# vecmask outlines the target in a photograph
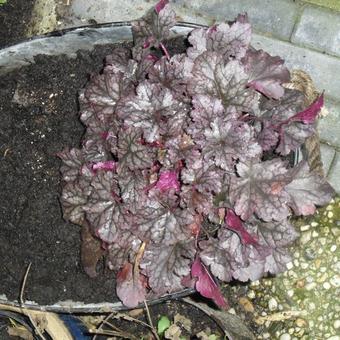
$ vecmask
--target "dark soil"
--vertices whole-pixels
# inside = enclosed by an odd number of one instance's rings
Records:
[[[0,5],[0,48],[7,46],[22,40],[25,38],[28,27],[30,24],[31,15],[35,0],[8,0],[5,5]]]
[[[0,247],[0,265],[2,272],[0,279],[1,294],[5,294],[9,300],[18,299],[21,283],[28,264],[32,263],[26,286],[26,300],[32,300],[41,304],[50,304],[63,300],[91,302],[117,301],[115,294],[114,273],[101,267],[99,276],[93,280],[83,272],[80,262],[80,230],[78,226],[67,223],[63,220],[59,200],[61,189],[59,168],[61,163],[56,154],[66,147],[79,146],[84,129],[78,118],[78,92],[86,83],[90,73],[97,73],[102,69],[104,57],[112,52],[114,45],[95,47],[94,52],[78,52],[77,59],[70,59],[65,56],[38,56],[33,64],[0,78],[0,224],[1,228]]]

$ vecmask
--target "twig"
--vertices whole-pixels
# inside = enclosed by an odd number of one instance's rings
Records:
[[[161,340],[160,339],[156,330],[153,325],[153,324],[150,313],[146,300],[144,300],[144,303],[146,311],[149,324],[150,324],[151,330],[157,340]]]
[[[101,331],[103,326],[104,326],[105,321],[109,320],[115,313],[115,312],[111,313],[107,316],[107,317],[103,319],[97,329],[99,331]],[[97,334],[100,334],[98,333],[94,333],[96,334],[93,338],[93,340],[96,340],[97,338]],[[91,330],[88,331],[91,332]]]
[[[31,262],[30,262],[27,268],[24,276],[20,293],[20,303],[22,311],[25,315],[27,315],[33,327],[35,332],[40,336],[42,340],[46,340],[46,339],[39,328],[38,327],[36,323],[32,317],[29,310],[25,308],[24,307],[24,293],[28,275],[31,267]]]

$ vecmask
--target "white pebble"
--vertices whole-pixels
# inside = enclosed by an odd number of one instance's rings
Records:
[[[334,215],[332,211],[329,211],[327,215],[328,218],[332,218]]]
[[[319,271],[323,273],[326,272],[327,268],[328,267],[320,267]]]
[[[307,269],[309,266],[309,264],[305,262],[302,262],[304,263],[300,263],[302,264],[300,265],[302,269]]]
[[[340,336],[336,335],[334,336],[330,336],[332,337],[327,338],[327,340],[340,340]]]
[[[325,245],[327,241],[327,239],[323,237],[319,239],[319,242],[322,244],[320,245]]]
[[[287,269],[290,270],[294,267],[293,263],[292,262],[288,262],[286,265]]]
[[[295,258],[293,262],[296,267],[300,266],[299,265],[299,261],[296,259]]]
[[[268,339],[272,336],[268,333],[265,333],[262,335],[263,339]]]
[[[339,329],[340,327],[340,320],[335,320],[333,324],[334,329]]]
[[[313,222],[312,221],[311,226],[314,227],[318,226],[318,223],[317,222]]]
[[[256,296],[254,291],[253,290],[249,290],[249,293],[248,291],[247,295],[250,299],[254,299],[255,297]]]
[[[312,236],[313,237],[315,238],[319,236],[319,233],[315,231],[313,231]]]
[[[332,245],[330,249],[331,252],[336,252],[334,251],[338,248],[337,247],[336,245]]]
[[[287,295],[290,297],[292,297],[294,295],[294,291],[295,290],[291,289],[287,291]]]
[[[290,334],[286,333],[285,333],[281,335],[279,339],[280,340],[291,340],[291,338]]]
[[[328,282],[324,282],[323,285],[324,289],[328,290],[329,288],[330,290],[331,286]]]
[[[236,312],[234,308],[230,308],[228,311],[228,313],[236,315]]]
[[[310,225],[304,225],[302,226],[301,226],[300,230],[302,231],[306,231],[310,229]]]
[[[314,289],[315,287],[316,289],[316,285],[317,286],[315,282],[311,282],[311,283],[306,284],[305,289],[309,291]]]
[[[269,298],[271,299],[268,302],[268,306],[269,310],[273,311],[277,309],[278,305],[277,301],[273,298]]]
[[[338,275],[334,275],[331,279],[330,277],[330,282],[332,286],[337,287],[339,287],[340,285],[340,276]]]

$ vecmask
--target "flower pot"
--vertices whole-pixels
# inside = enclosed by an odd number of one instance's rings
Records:
[[[87,278],[80,268],[78,251],[80,242],[78,228],[63,221],[59,201],[60,188],[59,181],[59,170],[60,162],[56,155],[65,145],[78,145],[84,129],[77,117],[77,91],[85,85],[89,72],[98,72],[102,67],[102,60],[110,51],[110,47],[103,48],[103,55],[98,57],[96,70],[85,69],[80,77],[72,72],[79,58],[89,67],[94,61],[88,56],[96,46],[126,42],[132,39],[130,24],[125,22],[89,27],[77,28],[35,37],[21,43],[0,50],[0,77],[2,102],[0,130],[2,159],[3,168],[1,170],[2,179],[1,216],[1,252],[3,272],[0,294],[0,305],[12,307],[21,307],[54,312],[101,312],[126,309],[116,298],[112,300],[115,285],[108,283],[114,276],[106,273],[106,280]],[[186,289],[157,299],[151,299],[150,304],[193,293],[193,289]],[[176,35],[186,34],[198,25],[184,23],[176,26],[173,30]],[[24,303],[19,303],[20,286],[29,262],[31,267],[24,289]],[[77,78],[74,82],[74,87],[67,85],[63,89],[59,75],[65,75],[64,80]],[[39,221],[40,216],[48,216],[53,213],[59,216],[58,222],[54,217],[44,222]],[[66,281],[70,277],[77,277],[76,281],[69,287]],[[106,290],[107,294],[96,296],[96,292],[101,289]],[[46,298],[50,291],[54,291],[55,299]],[[72,108],[66,103],[66,97],[73,101]],[[73,250],[72,254],[62,250],[66,246]],[[16,259],[16,265],[11,265],[11,259]],[[39,82],[45,86],[44,90]],[[75,293],[70,292],[71,287]]]

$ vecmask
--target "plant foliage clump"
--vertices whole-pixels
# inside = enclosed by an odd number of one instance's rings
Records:
[[[96,275],[96,261],[105,252],[107,266],[117,272],[117,294],[126,306],[133,307],[149,296],[158,296],[194,286],[203,295],[213,299],[220,307],[226,304],[218,288],[218,280],[228,282],[234,279],[242,281],[257,280],[267,273],[275,274],[283,271],[290,258],[287,248],[298,236],[289,220],[290,216],[314,214],[317,205],[327,204],[334,191],[324,179],[309,169],[305,160],[294,165],[288,162],[286,156],[300,148],[306,138],[315,133],[315,120],[323,104],[322,95],[309,107],[304,107],[304,95],[298,91],[284,88],[283,84],[289,82],[291,76],[282,59],[250,46],[251,28],[246,15],[239,15],[235,21],[193,30],[188,37],[189,46],[186,53],[170,55],[165,45],[175,23],[175,14],[166,0],[162,0],[142,18],[132,24],[134,43],[132,50],[120,46],[108,57],[102,73],[93,76],[80,95],[81,110],[80,118],[87,128],[80,148],[65,149],[59,156],[62,160],[61,171],[64,185],[61,200],[65,219],[81,226],[87,230],[82,253],[85,270],[92,276]],[[93,261],[86,261],[86,256],[97,256]],[[103,252],[92,251],[97,246]]]

